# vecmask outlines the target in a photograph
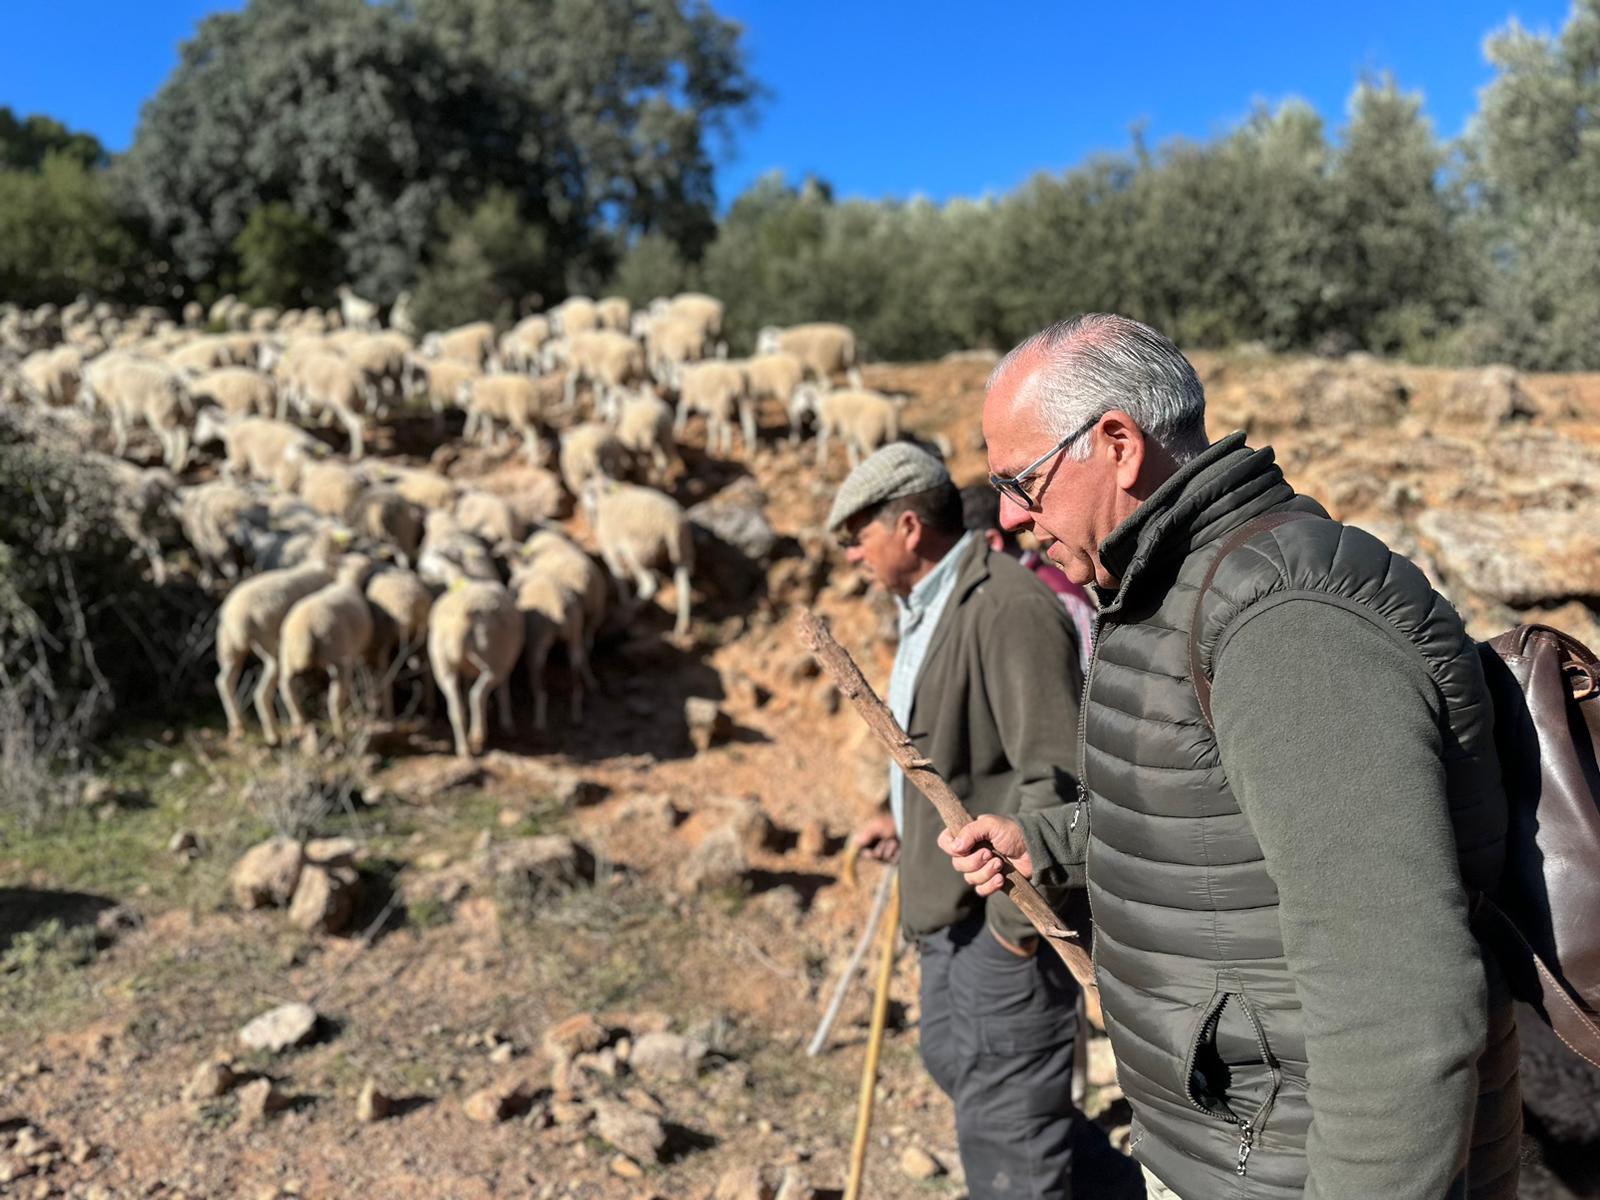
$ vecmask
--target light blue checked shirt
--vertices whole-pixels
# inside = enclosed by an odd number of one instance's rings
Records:
[[[903,600],[897,597],[900,638],[891,673],[888,700],[890,710],[903,729],[908,725],[916,684],[930,642],[954,589],[963,555],[976,533],[968,530],[931,571],[914,586],[909,596]],[[903,771],[892,759],[889,766],[889,792],[891,808],[897,832],[903,830]]]

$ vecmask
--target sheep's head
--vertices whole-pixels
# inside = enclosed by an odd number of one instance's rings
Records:
[[[208,445],[222,440],[229,425],[229,419],[225,411],[217,406],[207,406],[200,409],[195,419],[192,436],[194,445]]]
[[[781,330],[777,327],[769,326],[761,329],[757,336],[755,354],[765,354],[777,352],[780,348]]]

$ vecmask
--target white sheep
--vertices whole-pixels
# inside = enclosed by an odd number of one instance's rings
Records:
[[[452,358],[430,358],[413,356],[408,362],[411,369],[409,395],[416,395],[426,389],[432,411],[436,414],[443,413],[446,404],[457,405],[463,385],[482,376],[481,366]]]
[[[688,632],[691,606],[690,577],[694,561],[694,547],[690,523],[683,509],[670,496],[650,488],[591,479],[587,487],[587,499],[592,512],[595,535],[601,555],[631,611],[652,599],[660,585],[654,567],[664,559],[672,568],[677,600],[677,614],[674,630],[680,636]],[[637,599],[629,603],[626,593],[630,576],[637,586]]]
[[[280,633],[285,616],[298,600],[328,585],[334,577],[329,563],[336,553],[336,543],[326,536],[319,538],[312,558],[300,566],[263,572],[235,586],[224,600],[217,617],[216,654],[219,668],[215,683],[227,717],[230,739],[243,736],[243,723],[235,693],[246,661],[253,652],[263,662],[263,672],[253,696],[267,744],[277,745],[278,735],[273,699],[277,683]]]
[[[70,346],[59,346],[49,350],[39,350],[23,359],[17,368],[23,393],[36,403],[58,407],[72,404],[77,397],[82,377],[83,363],[81,352]]]
[[[421,349],[425,357],[455,359],[482,369],[493,362],[495,346],[495,328],[491,321],[478,321],[444,331],[431,333],[424,339]]]
[[[609,596],[605,572],[585,551],[559,530],[554,528],[537,530],[524,542],[515,559],[514,573],[534,568],[580,598],[585,654],[581,668],[587,685],[592,690],[598,690],[598,683],[589,665],[595,638],[605,619]]]
[[[804,378],[804,366],[796,356],[780,351],[753,356],[742,363],[750,394],[752,404],[758,405],[764,400],[773,399],[786,415],[790,413],[794,395]]]
[[[747,380],[740,364],[714,360],[685,365],[679,375],[679,399],[674,430],[681,434],[691,413],[704,414],[707,422],[706,449],[728,455],[732,450],[734,421],[738,421],[748,454],[755,449],[755,428],[754,407],[749,394]]]
[[[417,559],[424,528],[422,510],[404,497],[397,488],[382,484],[365,487],[356,498],[349,512],[348,523],[356,533],[373,541],[393,547],[400,564],[408,567]]]
[[[545,678],[550,651],[559,639],[566,647],[571,668],[571,720],[581,722],[584,681],[588,671],[582,602],[579,596],[563,587],[559,581],[542,573],[536,565],[522,567],[511,579],[511,589],[515,604],[524,621],[524,656],[535,705],[534,725],[542,733],[546,728],[548,692]]]
[[[180,528],[199,560],[203,585],[210,586],[217,578],[236,579],[244,565],[243,553],[248,545],[247,526],[265,526],[268,511],[260,495],[233,482],[219,479],[177,490],[177,515]]]
[[[532,371],[541,361],[541,351],[545,344],[551,340],[552,332],[549,318],[542,315],[533,315],[523,319],[503,335],[499,344],[499,356],[503,365],[510,369],[527,372]]]
[[[354,692],[354,666],[364,657],[373,634],[373,619],[363,588],[373,563],[364,555],[348,555],[339,563],[333,583],[297,600],[287,612],[280,631],[280,694],[289,715],[291,733],[300,733],[306,722],[295,692],[295,680],[301,673],[320,669],[328,674],[328,712],[335,737],[344,737],[343,708],[345,699]]]
[[[434,679],[445,698],[457,756],[468,757],[481,753],[485,743],[488,693],[496,692],[502,731],[509,735],[513,730],[509,690],[510,674],[524,646],[524,622],[509,591],[497,581],[471,580],[457,574],[434,604],[428,620],[428,656]],[[462,683],[473,680],[467,700],[470,710],[470,729],[463,708]]]
[[[372,637],[368,647],[367,660],[377,676],[382,717],[394,718],[394,685],[400,670],[426,642],[428,618],[433,602],[433,593],[418,575],[408,570],[385,566],[375,571],[368,579],[365,590],[373,621]],[[432,688],[425,684],[427,697],[431,713]]]
[[[392,486],[404,499],[426,511],[453,509],[459,488],[452,480],[432,469],[400,466],[390,463],[380,463],[375,466],[375,474],[378,479]]]
[[[816,462],[819,467],[826,464],[828,438],[833,434],[839,434],[845,442],[851,467],[858,465],[862,457],[899,438],[900,400],[873,391],[850,389],[820,393],[810,384],[798,391],[791,415],[792,431],[797,431],[800,419],[806,411],[814,412],[817,423],[817,443]]]
[[[325,414],[343,424],[350,441],[348,455],[353,462],[363,454],[363,433],[362,414],[372,410],[375,403],[375,391],[361,370],[348,360],[334,353],[313,354],[300,363],[294,375],[294,386],[291,396],[303,415]]]
[[[356,329],[374,329],[378,327],[379,306],[359,296],[347,285],[342,284],[335,290],[340,304],[340,313],[345,327]]]
[[[561,384],[554,376],[536,380],[520,374],[484,375],[464,382],[458,391],[457,404],[468,413],[464,436],[471,439],[476,431],[488,435],[486,439],[492,446],[499,423],[503,423],[520,436],[529,462],[541,466],[545,458],[545,447],[539,432],[539,421],[559,401]]]
[[[687,323],[698,326],[704,333],[708,345],[713,345],[721,339],[724,316],[724,305],[722,301],[702,293],[683,293],[673,297],[665,303],[662,315],[668,320]]]
[[[117,457],[125,456],[129,427],[142,422],[155,432],[163,449],[163,460],[170,470],[181,473],[188,461],[190,426],[196,412],[184,378],[165,364],[124,355],[105,355],[93,361],[85,370],[80,396],[91,412],[97,404],[105,407],[111,420]]]
[[[488,581],[499,581],[500,575],[488,547],[477,537],[461,529],[450,512],[434,511],[428,514],[425,523],[425,533],[417,555],[417,574],[429,585],[441,588],[457,577]]]
[[[569,338],[577,334],[593,331],[600,327],[598,311],[594,301],[587,297],[576,296],[568,298],[548,313],[553,331],[562,336]]]
[[[389,327],[408,336],[416,336],[416,326],[410,312],[412,297],[410,291],[404,289],[396,297],[389,314]]]
[[[277,415],[279,407],[278,390],[273,378],[263,372],[249,367],[228,366],[206,371],[190,381],[189,388],[197,407],[214,404],[231,416],[239,417],[257,415],[267,417]]]
[[[674,434],[674,411],[654,390],[645,389],[624,400],[616,425],[615,434],[618,445],[638,459],[648,456],[655,481],[664,481],[674,464],[681,461]]]
[[[563,482],[574,497],[582,498],[586,482],[595,477],[615,478],[621,475],[624,452],[611,427],[602,422],[585,422],[564,432],[560,439],[559,467]]]
[[[620,296],[608,296],[596,302],[596,312],[599,328],[623,332],[628,332],[630,328],[631,305],[627,298]]]
[[[320,458],[327,452],[325,446],[303,430],[288,423],[264,417],[228,418],[216,408],[205,408],[199,414],[195,423],[195,444],[206,444],[220,439],[226,447],[224,474],[233,479],[244,477],[272,483],[288,492],[294,489],[304,465]]]
[[[615,398],[621,390],[646,380],[646,362],[643,348],[627,334],[609,330],[595,330],[589,332],[574,334],[567,338],[566,353],[567,368],[565,401],[569,410],[575,402],[579,384],[586,381],[593,387],[596,412],[602,416],[615,412]]]
[[[365,474],[357,467],[331,460],[308,462],[302,467],[294,491],[312,510],[345,522],[350,521],[356,505],[368,483]]]
[[[684,364],[705,359],[710,345],[705,329],[697,322],[656,318],[649,324],[647,340],[647,363],[653,379],[663,386],[676,387],[679,372]]]
[[[861,385],[855,335],[847,326],[835,323],[818,322],[798,325],[789,328],[767,327],[758,332],[756,351],[758,355],[780,352],[792,354],[801,362],[807,374],[825,386],[836,372],[846,372],[851,388],[859,389]]]
[[[468,489],[458,498],[454,512],[455,521],[459,529],[480,539],[494,550],[503,553],[522,540],[525,532],[523,523],[508,500],[501,496],[481,489]]]

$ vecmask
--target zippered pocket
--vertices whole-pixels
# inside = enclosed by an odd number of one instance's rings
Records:
[[[1282,1081],[1281,1069],[1267,1042],[1263,1026],[1243,994],[1219,989],[1207,1005],[1188,1044],[1182,1075],[1185,1098],[1196,1111],[1236,1127],[1240,1138],[1235,1167],[1237,1175],[1246,1175],[1249,1158],[1268,1118]],[[1233,1069],[1224,1063],[1216,1048],[1218,1030],[1230,1005],[1243,1017],[1257,1048],[1259,1066],[1268,1072],[1268,1086],[1265,1096],[1247,1112],[1238,1111],[1230,1101],[1229,1090]]]

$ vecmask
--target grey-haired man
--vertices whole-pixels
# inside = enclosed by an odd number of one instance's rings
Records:
[[[982,817],[940,843],[982,896],[1000,888],[995,851],[1041,882],[1087,858],[1102,1006],[1134,1120],[1132,1147],[1161,1195],[1252,1200],[1506,1198],[1516,1195],[1520,1121],[1517,1032],[1504,980],[1469,929],[1469,894],[1498,883],[1507,817],[1479,654],[1454,611],[1412,563],[1292,490],[1268,449],[1249,449],[1242,433],[1207,442],[1202,386],[1191,365],[1162,334],[1128,318],[1093,313],[1049,328],[1012,351],[990,378],[983,423],[1004,526],[1032,530],[1070,579],[1097,588],[1101,611],[1080,730],[1084,800],[1047,812]]]
[[[1075,626],[1053,596],[1029,571],[963,527],[961,497],[939,461],[910,444],[898,443],[877,451],[850,474],[838,494],[827,524],[841,535],[850,558],[896,599],[900,612],[900,635],[887,702],[918,747],[975,813],[1011,814],[1059,805],[1076,791],[1072,738],[1082,680]],[[869,856],[900,862],[903,928],[921,949],[920,1051],[931,1075],[953,1101],[962,1161],[973,1200],[1070,1198],[1075,1112],[1070,1098],[1077,988],[1054,954],[1040,954],[1030,925],[1006,896],[981,900],[952,873],[936,841],[941,826],[931,804],[906,794],[898,769],[891,771],[889,808],[855,836]]]

